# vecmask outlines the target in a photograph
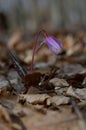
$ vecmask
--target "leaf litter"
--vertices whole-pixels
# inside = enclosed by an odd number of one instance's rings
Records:
[[[22,38],[22,34],[21,36],[19,32],[10,38],[8,42],[8,46],[12,52],[13,56],[15,55],[17,61],[20,65],[23,69],[26,72],[24,76],[19,69],[19,72],[14,68],[13,63],[8,55],[4,41],[0,41],[0,48],[1,52],[0,59],[0,129],[12,130],[16,129],[17,130],[40,129],[55,130],[53,129],[63,130],[67,129],[74,130],[74,129],[79,130],[86,130],[86,49],[82,43],[84,37],[80,38],[80,34],[72,35],[74,34],[61,34],[59,35],[55,34],[58,39],[62,38],[61,40],[64,46],[64,53],[60,53],[56,56],[51,54],[51,53],[46,46],[40,49],[36,55],[34,67],[34,72],[30,73],[30,66],[32,54],[32,44],[28,40],[26,44]],[[20,73],[21,77],[17,74]],[[6,51],[1,51],[4,49]]]

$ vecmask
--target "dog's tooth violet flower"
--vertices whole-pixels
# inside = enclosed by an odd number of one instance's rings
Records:
[[[32,57],[31,70],[32,72],[33,68],[34,56],[35,54],[40,48],[43,44],[47,44],[51,52],[56,55],[56,53],[57,55],[62,48],[63,50],[63,46],[61,42],[53,36],[49,36],[45,30],[41,30],[38,34],[36,40],[36,42],[34,44],[33,54]],[[36,47],[40,33],[44,33],[43,34],[45,37],[44,41],[40,43],[39,47],[37,49]]]
[[[47,44],[50,50],[53,54],[58,54],[58,53],[63,47],[63,46],[59,40],[58,40],[53,36],[50,36],[46,37],[44,41],[43,40],[42,44],[39,45],[43,45],[44,43]]]

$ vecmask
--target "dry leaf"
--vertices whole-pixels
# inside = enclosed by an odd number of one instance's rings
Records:
[[[86,100],[86,88],[82,88],[84,89],[76,89],[75,92],[80,98],[81,99]]]
[[[46,105],[52,105],[50,104],[54,105],[57,105],[68,104],[69,100],[69,98],[64,96],[56,96],[50,97],[49,95],[45,94],[32,94],[26,95],[23,94],[19,95],[19,101],[25,101],[32,104],[45,104],[46,102]]]
[[[57,78],[54,78],[49,81],[51,83],[56,87],[58,87],[69,86],[69,85],[66,80]]]
[[[40,81],[42,74],[38,72],[34,72],[34,73],[27,74],[24,78],[25,85],[26,84],[29,86],[34,85],[32,86],[37,85],[38,85],[38,84]]]
[[[58,106],[58,105],[67,104],[69,103],[69,99],[71,99],[65,96],[52,96],[54,97],[49,97],[47,100],[47,105],[51,105],[50,104]]]
[[[68,96],[72,96],[80,100],[86,100],[86,88],[80,89],[75,89],[71,87],[73,86],[70,86],[67,91],[66,94]]]
[[[78,96],[78,94],[77,96],[73,88],[71,87],[73,86],[70,86],[67,91],[66,94],[68,96],[72,96],[80,100],[80,98]]]
[[[47,98],[51,97],[47,94],[20,94],[19,97],[19,101],[26,101],[27,103],[36,104],[44,104],[46,102]]]

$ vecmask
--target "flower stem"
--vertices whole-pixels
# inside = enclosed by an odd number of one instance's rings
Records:
[[[44,30],[40,30],[42,31],[39,31],[36,37],[33,47],[33,51],[31,64],[31,74],[33,72],[33,68],[34,62],[35,51],[37,46],[38,39],[41,33],[45,36],[43,37],[48,37],[48,35],[46,31]]]

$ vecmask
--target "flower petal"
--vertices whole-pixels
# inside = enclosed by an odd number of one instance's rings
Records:
[[[63,50],[63,46],[61,42],[53,36],[52,35],[52,39],[59,44],[59,45]]]
[[[63,45],[59,42],[61,41],[59,41],[55,38],[52,36],[48,37],[47,37],[44,42],[46,43],[51,51],[52,52],[55,54],[57,54],[63,47]]]
[[[48,46],[51,52],[56,55],[57,54],[59,50],[58,50],[52,46],[48,44]]]

